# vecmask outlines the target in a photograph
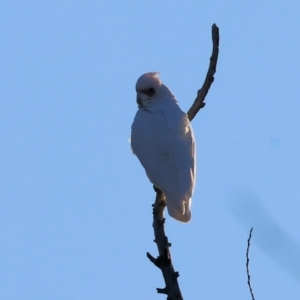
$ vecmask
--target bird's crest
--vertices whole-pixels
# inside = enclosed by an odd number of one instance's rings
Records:
[[[153,87],[151,88],[157,89],[162,83],[159,76],[160,74],[157,72],[148,72],[150,73],[146,73],[139,77],[136,84],[136,91],[142,90]]]

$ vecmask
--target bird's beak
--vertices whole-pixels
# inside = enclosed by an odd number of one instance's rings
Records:
[[[137,94],[137,96],[136,101],[138,105],[138,107],[143,107],[142,101],[141,100]]]

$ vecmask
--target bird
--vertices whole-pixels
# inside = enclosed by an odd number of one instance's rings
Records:
[[[196,144],[192,128],[189,120],[187,114],[180,109],[178,102],[169,88],[163,84],[158,72],[150,72],[144,74],[138,78],[135,86],[137,95],[136,101],[138,105],[138,109],[131,127],[131,136],[130,141],[133,154],[135,154],[144,168],[147,176],[151,183],[163,192],[168,212],[171,217],[178,221],[186,223],[191,220],[191,209],[192,195],[194,190],[196,177]]]

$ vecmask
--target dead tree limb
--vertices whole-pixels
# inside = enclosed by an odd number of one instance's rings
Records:
[[[249,235],[247,246],[246,257],[246,263],[247,277],[247,281],[249,288],[252,299],[253,300],[255,300],[254,295],[251,284],[250,276],[249,265],[249,257],[250,243],[252,235],[253,228],[251,228]]]
[[[205,102],[204,101],[207,94],[210,88],[210,87],[214,80],[214,75],[216,71],[218,57],[219,51],[219,28],[215,25],[217,24],[213,24],[212,27],[212,37],[213,45],[212,54],[210,58],[210,62],[206,77],[202,86],[200,90],[198,90],[197,96],[193,104],[189,110],[187,114],[190,121],[195,117],[199,110],[205,106]]]
[[[157,293],[162,293],[168,295],[167,299],[174,300],[181,300],[183,299],[180,291],[177,279],[179,277],[179,273],[174,270],[171,258],[171,254],[169,249],[171,245],[168,241],[168,239],[165,234],[164,227],[165,219],[163,213],[166,204],[164,200],[164,195],[160,189],[154,188],[156,192],[156,198],[155,203],[153,206],[153,225],[155,238],[154,242],[157,244],[159,255],[156,259],[149,253],[147,253],[147,256],[152,263],[161,270],[165,281],[165,288],[157,288]]]
[[[161,270],[164,278],[165,284],[165,288],[157,288],[157,292],[168,295],[167,300],[183,300],[183,298],[179,286],[177,278],[179,277],[179,273],[174,270],[170,250],[171,245],[169,242],[164,230],[165,219],[163,214],[166,204],[164,200],[164,195],[160,189],[154,187],[156,194],[155,204],[153,206],[153,224],[155,240],[154,241],[157,245],[159,255],[156,259],[149,253],[147,252],[148,259],[157,267]],[[198,94],[193,104],[187,114],[190,121],[195,117],[199,110],[205,106],[204,100],[214,79],[218,57],[219,47],[219,30],[215,23],[212,26],[212,33],[213,47],[212,54],[210,58],[210,63],[205,80],[202,87],[198,92]]]

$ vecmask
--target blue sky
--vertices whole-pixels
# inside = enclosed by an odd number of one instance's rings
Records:
[[[173,91],[185,112],[190,107],[205,76],[211,52],[211,24],[216,23],[220,29],[220,55],[215,80],[206,100],[207,105],[192,122],[197,142],[197,179],[192,208],[193,218],[189,224],[181,224],[167,217],[166,230],[172,245],[171,249],[175,268],[180,273],[179,282],[185,299],[250,299],[246,280],[245,255],[249,230],[254,227],[250,256],[250,268],[254,292],[257,299],[300,299],[300,238],[299,233],[300,159],[300,83],[300,38],[299,1],[165,1],[3,1],[0,5],[0,75],[1,79],[0,100],[0,298],[9,300],[128,299],[166,299],[156,293],[155,287],[163,287],[163,279],[159,271],[145,258],[148,250],[154,257],[157,253],[153,239],[151,206],[155,195],[137,159],[132,155],[129,145],[130,127],[136,111],[135,82],[140,75],[149,71],[159,71],[164,83]]]

